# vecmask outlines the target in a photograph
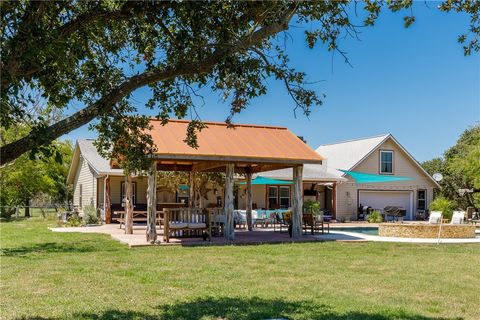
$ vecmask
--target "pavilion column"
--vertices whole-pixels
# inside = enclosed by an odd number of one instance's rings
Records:
[[[111,215],[111,192],[110,181],[110,177],[107,175],[104,180],[104,202],[105,222],[106,224],[110,224],[112,216]]]
[[[125,219],[125,233],[128,234],[133,234],[133,196],[132,177],[130,173],[128,173],[125,178],[125,194],[126,192],[125,207],[126,212]]]
[[[332,219],[336,220],[337,202],[337,184],[335,183],[333,183],[332,190]]]
[[[225,198],[224,202],[225,202],[224,206],[226,218],[225,231],[225,237],[227,241],[233,241],[235,237],[234,230],[234,215],[233,217],[234,211],[234,164],[230,163],[226,165],[226,171],[225,194]]]
[[[190,171],[189,176],[189,208],[194,208],[195,206],[195,185],[194,187],[195,179],[195,173],[194,171]]]
[[[252,173],[248,172],[246,175],[246,214],[248,230],[251,231],[253,230],[252,215]]]
[[[303,173],[303,165],[293,167],[293,202],[292,225],[292,238],[297,239],[301,237],[302,233],[301,222],[302,224],[303,202],[303,189],[302,187],[303,183],[302,179]]]
[[[156,224],[156,186],[157,170],[156,166],[157,166],[156,162],[154,161],[151,166],[148,172],[147,202],[147,219],[146,240],[151,243],[155,243],[157,239]]]

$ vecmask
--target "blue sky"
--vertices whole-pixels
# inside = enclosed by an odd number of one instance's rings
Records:
[[[463,131],[480,120],[480,64],[479,53],[464,58],[462,46],[456,42],[458,35],[466,31],[469,26],[468,16],[453,13],[447,14],[439,11],[434,3],[428,1],[428,7],[422,2],[417,2],[412,9],[417,21],[407,30],[403,25],[403,13],[384,12],[374,27],[362,28],[359,41],[350,37],[340,41],[340,48],[347,53],[353,68],[348,65],[338,53],[333,55],[320,45],[314,51],[307,48],[304,39],[304,28],[290,28],[287,49],[294,67],[307,72],[309,81],[321,81],[311,86],[320,94],[327,94],[323,106],[315,108],[308,119],[301,114],[293,115],[294,104],[279,81],[269,80],[267,95],[253,100],[248,108],[234,118],[236,123],[253,123],[286,126],[296,134],[305,138],[311,147],[315,148],[322,144],[391,132],[417,160],[424,161],[441,155],[448,147],[452,146]],[[229,113],[228,103],[221,102],[217,94],[206,95],[206,105],[197,110],[202,120],[224,121]],[[97,135],[85,126],[67,135],[64,139],[93,138]],[[140,90],[133,95],[140,105],[145,99],[145,90]]]

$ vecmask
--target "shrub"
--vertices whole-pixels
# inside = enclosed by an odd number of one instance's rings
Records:
[[[383,222],[383,218],[381,214],[378,210],[375,210],[368,216],[367,221],[370,223],[379,223]]]
[[[72,215],[72,216],[68,218],[66,225],[70,227],[77,227],[82,225],[82,221],[81,220],[78,216],[74,215]]]
[[[304,208],[306,212],[307,213],[316,215],[320,213],[321,209],[320,204],[317,202],[312,200],[308,200],[304,202]]]
[[[84,215],[83,219],[85,224],[98,224],[100,221],[99,217],[98,217],[96,208],[92,205],[89,205],[84,207]]]
[[[444,197],[437,197],[435,200],[430,203],[429,208],[430,211],[441,211],[444,219],[451,219],[453,212],[453,205],[451,201]]]

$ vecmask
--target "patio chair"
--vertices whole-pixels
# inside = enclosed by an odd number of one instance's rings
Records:
[[[285,228],[288,232],[288,229],[290,225],[290,221],[287,221],[284,216],[284,215],[278,212],[275,212],[275,219],[274,228],[274,232],[276,231],[276,227],[278,224],[279,232],[282,232],[282,229]]]
[[[438,211],[432,211],[430,214],[429,219],[429,223],[432,224],[439,224],[441,221],[442,216],[442,212]]]
[[[215,208],[217,209],[213,209],[211,215],[212,235],[219,236],[223,236],[224,234],[224,230],[226,222],[226,217],[223,211],[223,209]]]
[[[450,223],[453,224],[463,224],[465,220],[465,211],[453,211],[453,213],[452,218]]]
[[[305,234],[309,231],[309,228],[312,235],[317,231],[321,231],[323,235],[325,232],[325,225],[327,228],[327,233],[329,233],[329,222],[324,221],[323,216],[322,214],[316,215],[306,213],[308,214],[302,214],[303,225],[303,229]]]

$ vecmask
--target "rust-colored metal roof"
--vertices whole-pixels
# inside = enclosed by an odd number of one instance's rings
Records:
[[[184,142],[189,121],[179,120],[170,120],[164,127],[159,120],[151,120],[152,129],[148,131],[157,147],[156,158],[178,160],[185,159],[227,161],[242,161],[282,163],[321,163],[323,158],[285,127],[280,127],[257,125],[237,124],[232,128],[228,128],[226,123],[212,122],[204,122],[208,127],[197,133],[199,149],[191,148]]]

